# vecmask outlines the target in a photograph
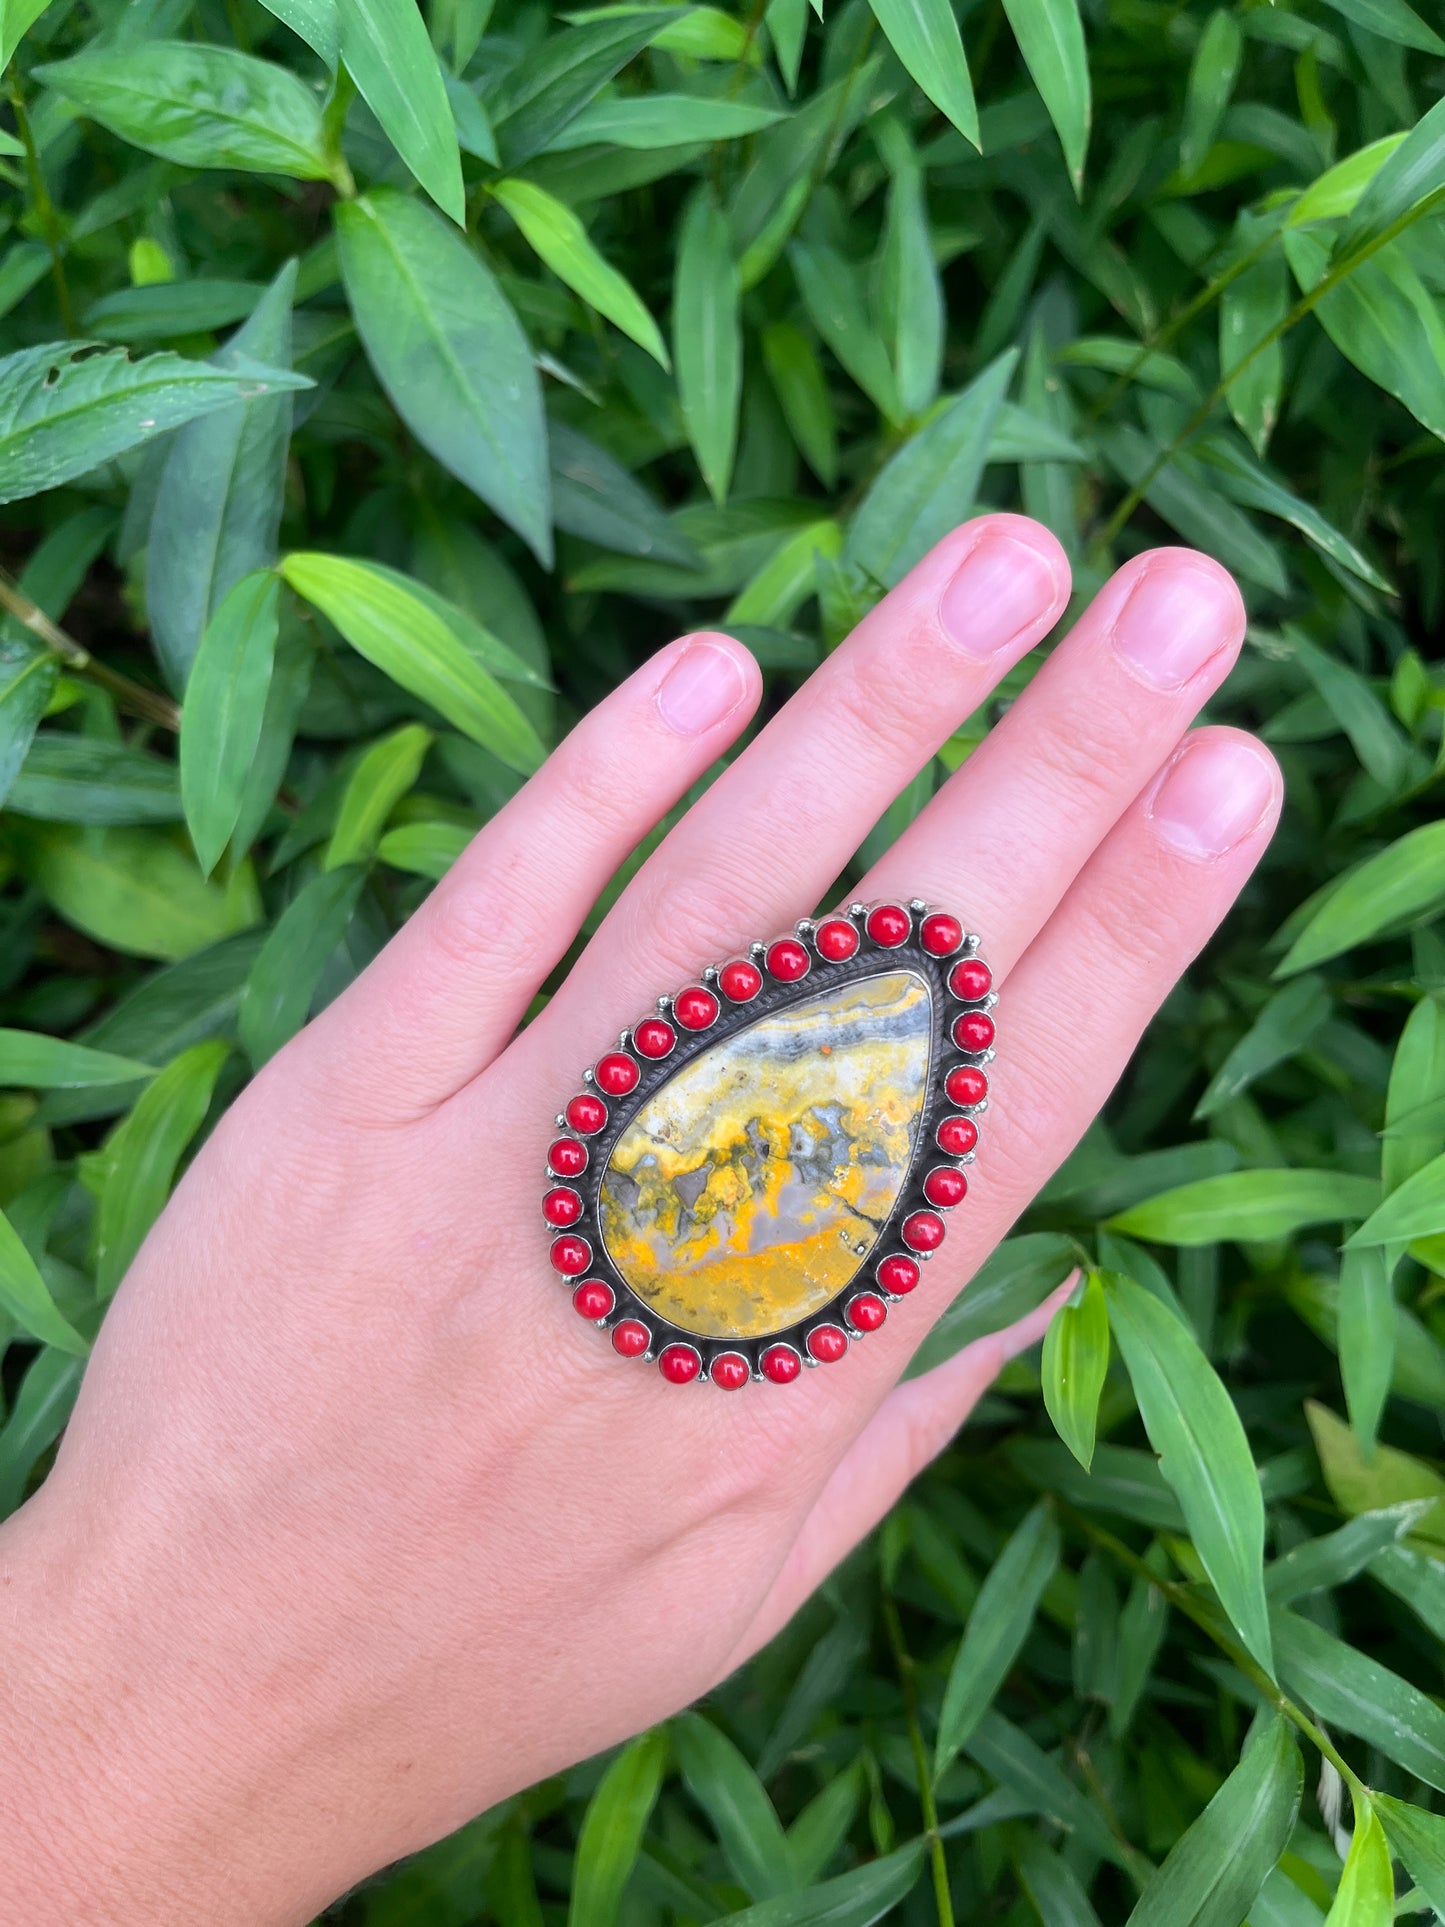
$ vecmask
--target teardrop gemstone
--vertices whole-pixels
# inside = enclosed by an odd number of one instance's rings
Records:
[[[849,981],[737,1031],[686,1064],[652,1094],[616,1141],[600,1183],[600,1224],[608,1254],[629,1287],[661,1316],[688,1334],[717,1339],[762,1338],[794,1325],[835,1299],[864,1264],[901,1192],[915,1150],[928,1087],[933,1026],[930,985],[918,972],[901,968]]]

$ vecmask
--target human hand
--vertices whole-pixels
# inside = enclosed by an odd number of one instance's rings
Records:
[[[1043,1330],[1039,1317],[899,1386],[910,1353],[1094,1117],[1154,1010],[1223,914],[1265,846],[1278,809],[1279,779],[1265,750],[1231,730],[1183,731],[1234,660],[1245,621],[1236,589],[1215,564],[1178,550],[1137,557],[1111,581],[990,735],[850,896],[923,896],[966,917],[1003,988],[999,1063],[971,1193],[923,1284],[841,1368],[729,1398],[626,1365],[574,1313],[549,1264],[537,1207],[545,1148],[580,1072],[654,997],[815,906],[892,798],[1064,610],[1066,559],[1039,525],[1001,514],[955,530],[882,602],[699,800],[631,881],[546,1009],[519,1035],[517,1025],[616,866],[743,728],[760,694],[757,666],[726,637],[693,637],[664,648],[583,720],[355,985],[266,1067],[213,1132],[136,1261],[106,1319],[54,1472],[0,1536],[8,1699],[0,1716],[0,1832],[22,1842],[6,1886],[27,1923],[290,1922],[509,1793],[674,1711],[713,1686],[769,1637],[953,1432],[1006,1356]]]

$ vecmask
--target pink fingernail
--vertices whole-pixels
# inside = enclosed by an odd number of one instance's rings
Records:
[[[1274,773],[1262,753],[1240,738],[1212,737],[1189,743],[1165,770],[1146,810],[1164,841],[1182,855],[1198,860],[1222,857],[1259,827],[1271,805],[1275,787]]]
[[[743,698],[746,687],[740,666],[729,652],[708,641],[694,641],[680,655],[657,690],[655,700],[660,714],[669,727],[682,736],[694,736],[722,721]]]
[[[1225,575],[1209,568],[1178,562],[1155,562],[1138,576],[1112,628],[1113,645],[1127,664],[1142,680],[1159,690],[1172,691],[1183,687],[1216,655],[1236,642],[1243,629],[1243,613],[1237,589]]]
[[[1037,550],[1000,533],[984,536],[967,556],[944,591],[940,607],[940,623],[946,635],[963,653],[983,661],[1003,651],[1053,606],[1057,587],[1051,566]]]

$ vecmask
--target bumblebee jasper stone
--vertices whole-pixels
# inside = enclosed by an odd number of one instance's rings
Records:
[[[627,1284],[660,1315],[689,1334],[716,1339],[762,1338],[785,1329],[823,1308],[846,1287],[864,1263],[903,1186],[915,1148],[927,1089],[932,1028],[931,992],[922,975],[899,968],[832,988],[733,1034],[683,1066],[647,1100],[615,1144],[600,1184],[600,1221],[606,1249]]]

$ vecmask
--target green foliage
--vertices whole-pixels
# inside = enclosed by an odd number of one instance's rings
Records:
[[[1369,1923],[1445,1907],[1445,1468],[1445,829],[1433,819],[1444,767],[1445,47],[1434,10],[1395,0],[779,0],[548,11],[533,0],[0,0],[10,117],[0,132],[0,916],[0,1514],[43,1478],[106,1302],[194,1147],[245,1079],[351,979],[585,708],[669,634],[726,621],[754,648],[780,701],[935,539],[976,507],[1024,508],[1055,528],[1085,594],[1148,543],[1197,542],[1240,574],[1252,617],[1245,658],[1214,714],[1262,730],[1285,763],[1290,803],[1280,837],[1223,935],[1169,1002],[1101,1121],[926,1341],[917,1372],[1025,1314],[1077,1269],[1081,1281],[1041,1353],[1014,1362],[954,1446],[769,1649],[702,1708],[514,1800],[329,1910],[336,1927],[873,1923]],[[918,777],[858,861],[917,812],[990,726],[991,704]]]

